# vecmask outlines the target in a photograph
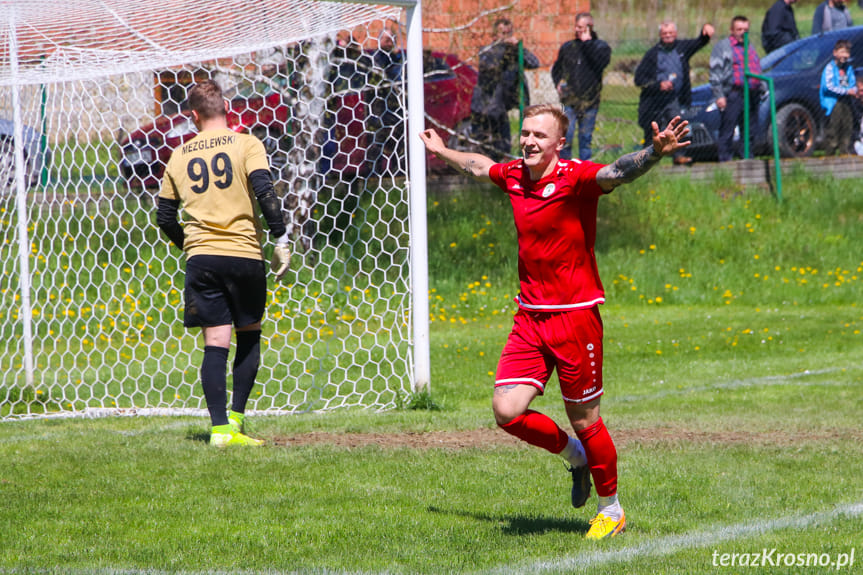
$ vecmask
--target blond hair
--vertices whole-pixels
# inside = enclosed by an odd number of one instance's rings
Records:
[[[561,108],[560,106],[552,104],[540,104],[527,107],[524,111],[524,118],[535,117],[544,114],[549,114],[556,120],[560,130],[560,136],[562,137],[566,135],[569,125],[569,119]]]

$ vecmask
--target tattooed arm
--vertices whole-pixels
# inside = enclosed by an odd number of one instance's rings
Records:
[[[457,151],[447,148],[438,134],[434,130],[430,129],[420,133],[420,137],[424,143],[428,151],[434,154],[451,166],[461,172],[482,181],[490,182],[489,169],[495,162],[491,159],[481,154]]]
[[[610,191],[619,185],[631,182],[644,174],[660,161],[663,156],[669,155],[681,148],[688,146],[691,142],[684,142],[680,141],[689,134],[688,122],[675,117],[661,133],[656,122],[652,122],[653,132],[653,143],[645,149],[619,157],[615,162],[600,169],[596,177],[597,182],[603,190]]]

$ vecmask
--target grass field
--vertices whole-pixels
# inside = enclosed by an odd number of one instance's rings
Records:
[[[637,574],[730,572],[812,573],[860,571],[863,549],[863,312],[861,305],[863,196],[855,182],[815,181],[802,172],[789,177],[782,205],[763,191],[736,187],[720,173],[714,182],[695,186],[657,171],[601,200],[597,255],[610,300],[603,308],[606,333],[604,418],[619,448],[620,494],[630,525],[624,536],[597,544],[583,540],[596,500],[577,512],[569,506],[569,476],[561,459],[517,442],[492,426],[490,384],[515,306],[515,239],[505,198],[487,189],[431,195],[429,206],[432,336],[432,388],[423,408],[251,418],[251,431],[271,444],[259,450],[214,450],[207,445],[208,424],[200,417],[0,421],[0,572],[149,573],[633,573]],[[534,407],[566,423],[555,382]],[[748,566],[766,549],[767,567]]]

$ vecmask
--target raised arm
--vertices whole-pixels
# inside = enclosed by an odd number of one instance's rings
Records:
[[[644,149],[622,156],[612,163],[600,169],[596,177],[597,182],[603,190],[610,191],[619,185],[631,182],[647,172],[665,156],[672,154],[677,150],[690,145],[691,141],[684,142],[680,141],[689,134],[688,122],[677,116],[671,120],[666,128],[660,132],[656,122],[652,122],[653,136],[653,144]]]
[[[449,149],[437,133],[431,128],[420,133],[420,137],[426,146],[427,150],[443,160],[449,165],[463,173],[482,181],[490,182],[489,169],[495,162],[491,159],[481,154],[460,151]]]

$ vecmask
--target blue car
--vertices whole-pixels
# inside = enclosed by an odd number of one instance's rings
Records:
[[[851,60],[853,66],[863,65],[863,25],[801,39],[786,45],[761,59],[762,74],[773,79],[776,104],[776,118],[779,150],[782,157],[807,157],[823,145],[826,118],[820,104],[819,94],[821,77],[824,67],[832,58],[833,47],[838,39],[846,39],[852,41]],[[696,159],[713,160],[717,158],[717,140],[721,115],[713,99],[710,87],[707,83],[693,89],[691,105],[683,117],[690,121],[692,143],[686,153]],[[769,97],[765,92],[759,107],[758,129],[753,135],[752,154],[757,155],[772,154],[772,138]]]
[[[43,144],[41,134],[34,129],[24,125],[22,132],[24,145],[25,183],[28,188],[38,184],[42,167],[50,162],[50,150]],[[11,120],[0,118],[0,191],[7,191],[15,185],[15,164],[14,125]]]

